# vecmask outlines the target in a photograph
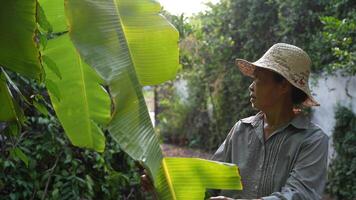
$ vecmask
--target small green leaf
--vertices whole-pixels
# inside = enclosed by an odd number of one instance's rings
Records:
[[[52,32],[53,30],[52,26],[51,25],[48,21],[44,11],[42,7],[37,2],[37,8],[36,12],[37,22],[40,26],[43,29],[47,32]]]
[[[59,102],[61,98],[61,94],[60,91],[58,87],[52,80],[48,79],[46,79],[46,86],[49,92],[50,92]]]
[[[1,105],[0,110],[0,121],[13,121],[17,119],[17,115],[15,111],[15,103],[13,100],[12,94],[11,93],[7,85],[6,79],[3,73],[0,70],[0,101]]]
[[[49,57],[45,55],[42,55],[42,59],[47,66],[52,72],[56,74],[56,76],[60,79],[62,79],[62,77],[59,69],[56,63]]]
[[[48,111],[46,107],[42,104],[36,101],[33,101],[33,106],[41,113],[46,116],[48,116]]]
[[[8,127],[8,130],[10,134],[14,136],[18,136],[20,132],[21,128],[19,124],[15,123],[11,123]]]
[[[55,188],[52,192],[52,196],[55,200],[56,199],[58,198],[59,200],[59,192],[58,188]]]
[[[21,98],[24,102],[30,105],[29,101],[28,101],[27,97],[24,96],[17,86],[12,80],[9,76],[4,69],[2,69],[2,73],[3,73],[9,85],[9,87],[10,85],[12,89],[16,91],[16,92]]]
[[[47,35],[46,34],[38,33],[40,44],[42,48],[43,51],[46,47],[47,43]]]
[[[25,155],[21,149],[16,147],[16,148],[11,149],[10,152],[10,156],[15,159],[17,158],[23,161],[28,168],[28,166],[29,160],[27,156]]]
[[[21,130],[21,127],[19,123],[15,122],[10,122],[9,124],[8,122],[6,127],[2,132],[4,135],[15,136],[15,137],[18,136]]]

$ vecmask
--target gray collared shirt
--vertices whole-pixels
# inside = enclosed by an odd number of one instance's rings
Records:
[[[243,191],[222,191],[220,195],[236,198],[261,198],[267,200],[315,200],[320,199],[323,192],[327,176],[328,136],[317,126],[311,122],[309,116],[300,114],[295,117],[288,123],[273,132],[271,136],[265,141],[263,131],[263,113],[260,112],[254,116],[240,120],[234,126],[223,143],[216,152],[212,158],[214,160],[236,164],[239,168],[242,179]]]

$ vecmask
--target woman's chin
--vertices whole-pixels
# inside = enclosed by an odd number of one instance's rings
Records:
[[[255,109],[256,109],[256,107],[255,103],[251,102],[251,107]]]

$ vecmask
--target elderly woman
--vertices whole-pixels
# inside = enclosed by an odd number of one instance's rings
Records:
[[[327,172],[328,138],[319,127],[311,122],[309,116],[298,111],[301,106],[309,107],[319,105],[312,96],[308,84],[311,62],[306,52],[295,46],[282,43],[274,44],[258,61],[252,63],[241,59],[236,59],[236,64],[243,74],[254,79],[249,88],[251,106],[259,111],[256,115],[239,120],[234,126],[214,155],[212,160],[233,163],[239,167],[243,185],[243,191],[221,191],[219,196],[209,199],[253,199],[276,200],[314,200],[321,199],[326,180]]]

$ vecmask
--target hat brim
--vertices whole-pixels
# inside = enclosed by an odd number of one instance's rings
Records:
[[[253,63],[243,59],[236,59],[235,62],[235,64],[244,75],[250,77],[254,77],[254,72],[257,67],[268,69],[280,74],[279,72],[274,69],[268,67],[260,66],[257,65]],[[314,98],[311,94],[309,90],[305,91],[305,89],[300,88],[292,83],[293,82],[289,81],[291,84],[300,89],[305,93],[306,93],[308,97],[302,104],[303,105],[307,107],[317,106],[321,106],[320,105]]]
[[[246,60],[242,59],[236,59],[235,62],[235,64],[239,69],[245,76],[253,77],[254,71],[258,66],[257,66]]]

